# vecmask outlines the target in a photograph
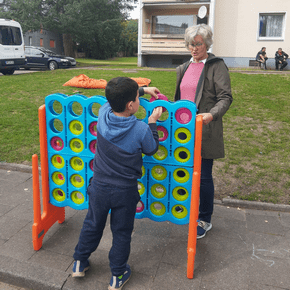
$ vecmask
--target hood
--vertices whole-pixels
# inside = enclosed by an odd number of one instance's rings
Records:
[[[118,143],[118,144],[122,143],[122,140],[124,140],[124,143],[128,142],[127,138],[128,131],[130,131],[136,123],[137,118],[134,115],[129,117],[121,117],[117,116],[113,113],[112,109],[108,110],[108,107],[110,107],[109,102],[108,102],[103,105],[99,111],[99,115],[98,130],[102,136],[103,136],[109,141],[113,143]]]

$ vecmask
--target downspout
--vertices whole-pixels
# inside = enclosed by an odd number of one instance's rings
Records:
[[[209,26],[211,27],[213,34],[214,37],[214,33],[215,17],[215,10],[216,0],[211,0],[210,5],[209,22]],[[209,52],[212,52],[214,43],[209,50]]]
[[[142,34],[143,26],[142,28],[143,20],[143,5],[142,0],[140,0],[140,11],[138,25],[138,64],[137,62],[138,67],[141,67],[142,65],[142,61],[141,46]]]

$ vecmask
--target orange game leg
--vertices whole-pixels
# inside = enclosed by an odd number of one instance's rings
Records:
[[[199,208],[200,183],[201,161],[201,153],[202,131],[202,116],[198,116],[196,119],[195,145],[194,154],[194,171],[192,181],[191,203],[190,214],[189,226],[188,241],[188,246],[187,250],[188,254],[187,269],[187,277],[192,280],[194,272],[194,265],[196,250],[197,225],[197,223]]]
[[[65,208],[57,207],[49,203],[49,186],[48,165],[47,142],[45,114],[45,104],[39,108],[39,120],[40,142],[41,164],[42,186],[43,208],[43,213],[41,214],[40,192],[39,185],[38,156],[35,153],[32,157],[32,163],[33,185],[33,201],[34,219],[34,223],[32,227],[32,234],[33,244],[34,250],[39,250],[42,246],[43,238],[46,233],[55,222],[63,223],[65,219]]]

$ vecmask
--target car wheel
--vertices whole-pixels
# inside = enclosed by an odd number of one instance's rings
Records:
[[[4,75],[12,75],[15,71],[15,69],[5,69],[7,70],[3,70],[0,72]]]
[[[48,66],[50,70],[54,70],[58,68],[58,66],[56,62],[55,61],[51,61],[51,63],[50,61]]]

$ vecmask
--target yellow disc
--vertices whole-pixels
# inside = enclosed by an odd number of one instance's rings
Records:
[[[65,163],[64,158],[62,156],[58,155],[53,155],[51,159],[51,162],[54,167],[60,169],[64,167]]]
[[[53,197],[56,201],[61,202],[65,200],[65,194],[63,190],[57,188],[55,189],[54,189],[52,193]]]
[[[187,211],[186,207],[185,207],[182,205],[175,205],[173,206],[171,211],[173,216],[179,219],[185,218],[187,215]]]
[[[83,143],[80,139],[74,138],[72,140],[71,138],[70,145],[71,150],[77,153],[81,152],[82,150],[83,152],[84,147]]]
[[[168,151],[167,150],[164,146],[160,145],[159,146],[158,150],[153,156],[154,158],[161,161],[162,160],[166,159],[167,155],[168,155]]]
[[[85,199],[83,194],[82,193],[78,191],[74,191],[73,193],[72,191],[71,197],[72,201],[77,204],[81,204],[83,203]]]
[[[84,186],[84,180],[82,176],[78,174],[75,174],[71,176],[70,181],[72,185],[78,188],[80,188]]]
[[[163,185],[159,184],[154,184],[151,188],[151,192],[154,197],[158,198],[162,198],[166,196],[166,189]]]
[[[167,177],[167,173],[166,169],[162,166],[155,166],[151,169],[151,173],[152,177],[153,177],[157,180],[163,180]]]
[[[79,121],[73,120],[75,121],[70,122],[69,127],[70,131],[75,135],[80,135],[83,131],[83,126],[81,122]]]
[[[71,167],[75,170],[77,171],[81,171],[84,167],[84,163],[82,159],[78,157],[73,157],[72,159],[71,157],[70,163]]]
[[[187,189],[183,187],[175,187],[173,190],[172,194],[175,199],[179,201],[184,201],[188,198],[189,194]]]
[[[144,194],[145,190],[145,188],[144,184],[138,181],[138,190],[140,195]]]
[[[186,169],[180,168],[179,168],[175,170],[173,174],[173,178],[178,182],[180,183],[184,183],[188,181],[190,177],[189,173]]]
[[[60,172],[54,172],[52,175],[52,179],[54,183],[60,186],[64,184],[65,183],[65,179],[64,175]]]
[[[179,147],[174,151],[174,155],[175,159],[179,162],[184,163],[188,161],[189,161],[190,157],[190,152],[187,148],[183,147]]]
[[[166,210],[165,206],[160,202],[154,202],[150,205],[150,209],[153,214],[157,216],[161,216],[165,214]]]
[[[190,141],[191,137],[191,133],[188,129],[184,128],[179,128],[175,131],[174,136],[177,141],[177,142],[182,143],[186,143]]]

